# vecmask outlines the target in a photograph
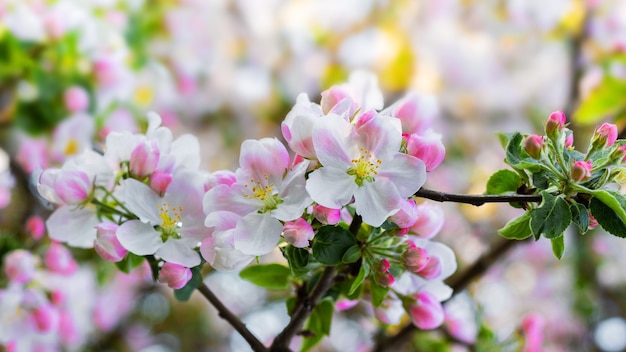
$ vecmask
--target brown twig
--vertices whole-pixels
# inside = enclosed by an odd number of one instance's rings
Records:
[[[244,323],[227,308],[209,288],[204,283],[198,287],[198,290],[218,311],[219,316],[227,321],[247,342],[255,352],[267,352],[268,348],[255,337],[247,328]]]
[[[542,198],[540,195],[511,194],[495,195],[473,195],[449,193],[441,192],[422,188],[414,194],[417,197],[424,198],[440,202],[451,202],[469,204],[476,206],[481,206],[487,203],[507,203],[516,202],[520,203],[541,202]]]

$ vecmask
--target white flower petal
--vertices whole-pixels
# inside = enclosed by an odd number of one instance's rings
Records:
[[[179,239],[169,239],[154,253],[166,261],[190,268],[199,265],[201,261],[198,252],[191,248],[189,242]]]
[[[61,206],[47,219],[46,224],[50,238],[62,242],[64,242],[71,246],[85,248],[91,248],[96,237],[96,231],[95,227],[99,222],[95,213],[95,209],[89,207],[79,208],[74,208],[67,206]]]
[[[192,170],[197,170],[200,165],[200,147],[198,139],[194,136],[189,134],[185,134],[176,139],[171,146],[171,153],[176,156],[175,168],[183,167],[184,168],[188,168]]]
[[[245,254],[257,256],[266,254],[270,252],[275,248],[279,241],[283,226],[279,221],[267,214],[250,213],[242,218],[238,223],[234,233],[234,247]]]
[[[137,220],[133,220],[123,223],[117,230],[116,235],[122,246],[129,251],[138,255],[150,255],[155,253],[163,244],[160,233],[155,230],[151,225],[143,223]]]
[[[396,213],[400,209],[402,200],[395,186],[390,182],[384,179],[373,182],[367,182],[356,190],[354,194],[356,211],[360,215],[365,223],[377,227],[381,225],[390,216]]]
[[[153,224],[154,225],[160,225],[161,221],[159,217],[159,212],[157,206],[162,203],[162,199],[148,186],[134,179],[128,179],[123,182],[124,195],[122,200],[128,209],[138,216],[141,221]]]
[[[310,174],[306,184],[306,189],[313,200],[319,204],[328,208],[337,209],[350,202],[354,193],[358,187],[355,182],[353,177],[349,175],[344,171],[326,167],[323,167]]]
[[[402,197],[409,197],[420,189],[426,180],[426,171],[424,163],[419,159],[409,155],[398,153],[393,158],[384,161],[378,174],[376,179],[385,178],[391,181],[395,186]]]
[[[353,126],[348,122],[337,115],[328,115],[318,121],[315,125],[313,132],[313,142],[318,159],[324,167],[331,167],[347,171],[352,165],[351,159],[358,154],[358,147],[351,138],[353,131]]]

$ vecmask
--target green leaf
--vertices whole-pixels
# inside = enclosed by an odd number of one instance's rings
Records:
[[[564,236],[558,236],[560,237],[553,238],[551,239],[552,249],[554,254],[557,259],[561,259],[565,249]]]
[[[194,290],[198,288],[202,284],[203,280],[201,269],[201,265],[191,268],[192,277],[188,283],[183,287],[179,289],[174,290],[174,295],[177,300],[183,302],[188,301]]]
[[[145,258],[143,256],[139,256],[134,254],[130,252],[128,252],[125,258],[120,261],[115,263],[118,268],[123,272],[128,274],[129,273],[135,268],[142,264]]]
[[[626,224],[622,219],[621,214],[618,214],[613,207],[603,200],[612,201],[609,203],[614,203],[621,204],[622,207],[626,207],[623,196],[618,199],[613,198],[613,201],[605,196],[601,198],[595,196],[591,199],[589,209],[591,213],[601,226],[608,232],[618,237],[626,238]]]
[[[597,123],[604,119],[607,115],[614,114],[622,110],[626,107],[626,100],[623,99],[626,94],[626,81],[616,79],[607,74],[603,81],[591,91],[578,107],[573,116],[575,121],[581,124],[589,125]]]
[[[498,230],[498,233],[505,238],[509,239],[522,240],[526,239],[532,235],[530,224],[531,217],[530,212],[526,212],[520,216],[509,221],[502,229]]]
[[[384,287],[378,284],[372,280],[370,280],[371,297],[372,303],[374,307],[378,307],[382,304],[384,299],[387,295],[389,291],[389,287]]]
[[[288,261],[292,276],[296,277],[300,277],[309,272],[310,271],[309,258],[310,254],[306,249],[295,247],[290,245],[282,249],[284,255]]]
[[[486,187],[486,194],[494,194],[511,193],[515,193],[521,184],[521,177],[517,173],[507,169],[503,169],[498,171],[491,176],[488,181]]]
[[[626,206],[625,208],[626,201],[623,195],[617,191],[601,190],[592,190],[591,194],[611,209],[619,217],[622,222],[626,223]],[[595,218],[596,214],[597,213],[592,212]]]
[[[563,196],[554,196],[548,192],[544,191],[541,194],[543,198],[541,205],[530,212],[531,218],[530,224],[532,232],[537,237],[542,234],[547,238],[551,239],[561,236],[570,223],[572,218],[568,203],[565,200]]]
[[[344,254],[342,258],[342,262],[346,264],[354,263],[355,262],[360,259],[362,255],[361,253],[361,249],[359,245],[355,244],[347,250]]]
[[[238,275],[243,279],[248,281],[260,287],[272,290],[279,290],[288,288],[290,281],[291,271],[288,267],[276,263],[260,265],[252,265],[245,268]]]
[[[544,170],[532,173],[532,180],[533,186],[539,189],[543,190],[548,188],[552,185],[558,185],[559,181],[557,177],[551,172]]]
[[[574,203],[570,205],[570,211],[572,215],[572,222],[576,224],[579,229],[581,234],[585,234],[589,228],[589,213],[585,206],[579,203]]]
[[[332,266],[340,264],[344,255],[352,246],[356,244],[356,241],[350,232],[340,227],[334,226],[325,226],[320,228],[315,236],[312,247],[312,255],[321,263],[328,266]]]
[[[369,266],[366,261],[363,261],[361,267],[357,276],[353,282],[348,292],[348,295],[352,295],[362,284],[364,280],[369,274],[370,270]]]
[[[319,343],[325,335],[327,336],[330,334],[332,319],[334,308],[334,304],[333,300],[329,298],[325,298],[316,305],[304,326],[305,330],[309,336],[304,339],[300,350],[302,352],[308,351]]]

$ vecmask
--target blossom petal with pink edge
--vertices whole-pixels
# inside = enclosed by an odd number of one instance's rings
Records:
[[[445,316],[443,307],[437,298],[429,292],[423,291],[425,292],[420,292],[414,295],[415,303],[410,306],[408,310],[413,324],[420,329],[427,330],[435,329],[443,324]]]
[[[274,138],[264,138],[259,140],[246,140],[242,143],[239,161],[241,168],[252,174],[255,180],[262,180],[268,177],[273,178],[282,178],[284,171],[290,167],[290,158],[287,150],[281,142]]]
[[[234,231],[234,248],[245,254],[257,256],[266,254],[270,252],[275,248],[279,241],[283,226],[278,220],[267,214],[250,213],[242,218],[238,223]]]
[[[348,85],[352,91],[355,101],[360,107],[362,111],[372,109],[379,110],[383,108],[384,102],[383,95],[378,85],[378,79],[373,73],[363,70],[356,70],[350,74],[348,81]]]
[[[171,154],[175,155],[176,159],[174,167],[176,169],[181,168],[185,168],[193,170],[197,170],[200,165],[200,145],[197,137],[189,134],[182,135],[172,142],[171,147]]]
[[[425,239],[434,237],[441,229],[444,223],[444,214],[443,210],[440,206],[427,202],[425,202],[418,205],[417,218],[416,222],[409,228],[409,233]]]
[[[281,129],[283,136],[291,149],[298,154],[306,158],[312,159],[316,158],[316,153],[313,146],[312,137],[313,127],[318,119],[323,115],[322,111],[319,105],[310,102],[308,97],[304,92],[298,96],[296,103],[292,109],[287,115],[281,125]]]
[[[309,163],[307,160],[296,165],[292,170],[288,172],[284,179],[279,184],[279,195],[283,202],[275,209],[271,211],[271,215],[276,218],[283,221],[290,221],[299,218],[306,207],[310,205],[312,201],[306,189],[306,182],[305,175]]]
[[[407,153],[418,158],[424,162],[426,166],[426,171],[431,171],[441,164],[445,157],[446,151],[441,139],[441,135],[430,129],[421,134],[414,134],[409,137],[407,144]]]
[[[190,269],[184,266],[173,263],[165,262],[159,271],[158,282],[167,284],[171,289],[179,289],[185,286],[192,276],[192,273]]]
[[[381,115],[373,111],[369,111],[362,114],[357,118],[355,131],[358,136],[356,139],[357,143],[379,159],[385,160],[398,153],[402,143],[402,139],[401,124],[399,120],[391,117]]]
[[[188,267],[195,267],[201,263],[200,255],[192,248],[196,245],[189,242],[191,240],[179,239],[168,239],[160,248],[156,250],[155,254],[163,259],[163,260]]]
[[[428,253],[429,257],[437,257],[441,266],[441,270],[438,279],[443,280],[449,277],[455,272],[457,268],[457,264],[455,255],[451,248],[444,244],[419,238],[412,238],[412,240],[416,246],[424,248]]]
[[[409,155],[398,153],[391,158],[383,161],[383,163],[378,173],[377,178],[387,178],[395,185],[400,195],[405,198],[409,197],[419,190],[422,187],[426,180],[426,171],[424,163],[420,160]]]
[[[155,253],[163,244],[160,233],[155,230],[152,225],[136,220],[132,220],[121,224],[117,231],[117,237],[124,248],[133,253],[139,255],[150,255]]]
[[[301,248],[308,247],[309,241],[313,239],[314,235],[314,231],[312,227],[305,219],[300,218],[295,221],[291,222],[286,222],[283,227],[283,238],[289,243],[296,247]]]
[[[329,167],[347,170],[352,166],[352,161],[353,154],[358,154],[358,146],[350,140],[353,133],[353,125],[336,115],[329,115],[316,124],[313,133],[313,141],[318,159],[325,167]]]
[[[419,133],[424,131],[429,128],[439,111],[437,102],[434,96],[415,93],[410,93],[405,96],[381,112],[381,114],[395,117],[402,121],[402,133],[407,134]]]
[[[383,179],[375,182],[367,183],[360,187],[358,187],[354,193],[355,204],[358,214],[362,216],[363,222],[375,227],[381,226],[388,217],[400,210],[402,198],[393,184],[387,180]]]

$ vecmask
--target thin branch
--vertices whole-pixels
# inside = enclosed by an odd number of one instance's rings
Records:
[[[273,352],[284,352],[289,351],[289,345],[293,337],[299,332],[307,318],[309,317],[312,311],[322,297],[331,287],[335,280],[335,267],[326,267],[314,288],[309,295],[298,302],[290,321],[280,334],[275,338],[269,350]],[[362,224],[362,217],[356,213],[349,227],[349,231],[356,236]]]
[[[511,240],[499,240],[488,252],[484,254],[469,267],[462,272],[451,277],[447,282],[454,292],[453,296],[461,292],[467,287],[469,283],[483,275],[489,268],[509,251],[519,241]],[[417,329],[411,322],[404,327],[395,335],[379,340],[374,349],[374,352],[379,352],[396,350],[410,339],[417,330]]]
[[[267,352],[268,348],[249,331],[243,322],[228,309],[208,287],[204,282],[198,289],[205,298],[218,310],[219,316],[227,321],[248,343],[255,352]]]
[[[506,203],[517,202],[522,203],[537,202],[541,202],[542,198],[540,195],[511,194],[501,195],[472,195],[449,193],[440,192],[422,188],[413,195],[419,197],[441,202],[451,202],[469,204],[476,206],[480,206],[486,203]]]
[[[335,267],[331,266],[325,268],[325,269],[311,293],[300,302],[292,315],[289,323],[275,339],[269,351],[277,352],[290,351],[288,347],[291,340],[300,330],[305,321],[309,316],[321,298],[333,284],[334,280]]]

